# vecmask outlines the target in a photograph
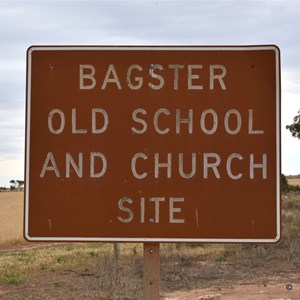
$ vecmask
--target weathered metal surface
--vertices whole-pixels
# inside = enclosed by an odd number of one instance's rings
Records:
[[[279,49],[274,46],[253,46],[249,47],[30,47],[27,54],[27,95],[25,237],[29,240],[155,241],[244,242],[276,242],[280,235],[280,76]]]

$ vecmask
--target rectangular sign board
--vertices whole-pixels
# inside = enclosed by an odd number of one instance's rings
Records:
[[[27,95],[26,130],[25,239],[32,241],[106,241],[201,242],[271,243],[280,240],[280,53],[276,46],[260,46],[167,47],[157,46],[132,47],[126,46],[31,46],[27,52]]]

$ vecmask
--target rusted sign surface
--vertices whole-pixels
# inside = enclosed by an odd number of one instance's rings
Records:
[[[25,201],[25,236],[28,240],[127,241],[237,242],[276,242],[280,237],[280,66],[279,49],[273,46],[226,47],[45,47],[33,46],[27,52],[26,190]]]

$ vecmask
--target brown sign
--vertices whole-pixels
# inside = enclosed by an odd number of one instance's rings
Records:
[[[25,237],[32,241],[87,241],[260,242],[277,242],[280,237],[280,66],[279,49],[275,46],[223,47],[59,47],[33,46],[27,50],[27,114],[26,149]]]

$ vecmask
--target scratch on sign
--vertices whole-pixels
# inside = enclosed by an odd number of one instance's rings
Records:
[[[196,215],[196,219],[197,229],[199,226],[198,213],[197,207],[195,207]]]

